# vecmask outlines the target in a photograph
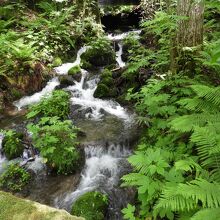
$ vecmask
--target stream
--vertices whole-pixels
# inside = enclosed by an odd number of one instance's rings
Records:
[[[132,148],[136,142],[139,134],[136,126],[134,114],[113,100],[106,100],[95,98],[94,95],[99,79],[99,72],[92,74],[83,69],[81,70],[82,76],[80,82],[74,81],[75,85],[63,89],[71,93],[71,118],[76,126],[80,128],[87,135],[79,141],[83,147],[85,154],[85,164],[81,172],[67,176],[57,176],[47,175],[46,170],[41,157],[37,156],[33,162],[28,162],[27,152],[23,154],[23,159],[27,160],[26,167],[34,172],[36,177],[34,181],[29,185],[27,190],[21,194],[30,199],[52,206],[70,211],[72,205],[80,196],[89,191],[97,190],[108,195],[109,201],[109,207],[105,220],[122,220],[121,211],[127,204],[133,200],[135,194],[133,190],[119,187],[121,183],[120,178],[131,169],[126,159],[132,152]],[[24,97],[13,103],[20,112],[24,107],[39,102],[44,96],[49,96],[52,92],[60,83],[57,76],[48,82],[45,88],[41,91],[29,96]],[[131,31],[117,35],[110,34],[106,37],[118,45],[119,50],[116,53],[116,60],[118,67],[123,68],[127,64],[122,60],[123,48],[122,39],[132,32],[138,37],[139,31]],[[89,47],[85,46],[78,51],[76,60],[72,63],[66,63],[54,69],[58,75],[65,75],[71,67],[79,65],[81,60],[80,57]],[[0,135],[0,173],[6,160],[1,151],[2,135]]]

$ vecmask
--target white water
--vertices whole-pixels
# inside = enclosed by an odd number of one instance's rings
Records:
[[[86,117],[91,119],[98,120],[102,118],[103,116],[102,110],[112,115],[118,116],[117,117],[125,120],[129,120],[129,116],[125,109],[116,102],[111,100],[105,100],[99,99],[94,97],[94,93],[96,89],[98,81],[97,77],[86,82],[85,81],[86,75],[87,77],[88,72],[84,70],[82,70],[82,77],[80,82],[75,82],[75,85],[73,86],[68,87],[67,90],[71,91],[73,96],[71,99],[72,104],[83,106],[81,107],[85,109],[90,108],[92,113],[88,113],[87,112]]]
[[[3,166],[6,161],[6,157],[3,155],[2,150],[2,142],[4,137],[3,134],[0,133],[0,174],[3,169]]]
[[[128,36],[129,34],[133,34],[134,35],[133,37],[139,38],[139,34],[142,32],[139,30],[133,30],[135,31],[130,31],[120,34],[115,34],[115,35],[111,33],[112,34],[108,34],[107,38],[110,40],[114,41],[118,41],[122,40]]]
[[[55,198],[55,205],[56,207],[69,209],[72,203],[79,197],[87,192],[95,190],[98,188],[103,190],[107,190],[111,189],[119,183],[120,177],[120,172],[123,168],[123,163],[127,163],[125,159],[131,152],[125,148],[125,146],[116,145],[112,144],[107,149],[102,146],[86,146],[85,151],[86,161],[84,170],[81,175],[81,180],[77,189],[73,192],[66,195],[62,198]]]
[[[30,96],[26,96],[17,101],[14,102],[14,105],[19,109],[17,110],[21,110],[21,108],[29,105],[34,104],[38,102],[45,96],[50,95],[55,88],[55,87],[59,85],[60,83],[57,77],[56,77],[52,79],[47,83],[47,84],[45,88],[43,88],[40,92],[34,93],[34,94]]]
[[[122,57],[123,51],[123,47],[121,43],[118,43],[119,49],[116,53],[116,60],[120,68],[122,68],[126,66],[125,62],[123,62]]]
[[[55,70],[57,74],[62,75],[64,75],[68,73],[69,69],[73,68],[72,67],[80,65],[81,59],[81,55],[86,52],[88,48],[91,48],[88,46],[83,46],[77,53],[77,57],[75,61],[76,62],[70,63],[66,63],[61,65],[61,66],[54,68],[54,70]]]

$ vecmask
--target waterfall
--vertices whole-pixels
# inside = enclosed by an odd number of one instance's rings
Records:
[[[2,143],[4,136],[4,135],[0,133],[0,174],[3,169],[3,165],[5,161],[6,163],[6,158],[3,154],[2,149]]]
[[[17,101],[14,102],[14,104],[18,109],[19,110],[24,107],[29,105],[34,104],[38,102],[45,96],[50,95],[57,85],[58,86],[60,84],[58,78],[56,77],[52,79],[47,83],[47,84],[45,88],[43,88],[40,92],[34,93],[34,94],[30,96],[26,96]]]
[[[98,189],[104,192],[108,192],[117,186],[120,180],[120,176],[123,171],[124,167],[127,163],[126,159],[130,153],[126,146],[120,145],[111,144],[111,145],[107,147],[101,146],[92,146],[90,145],[85,147],[85,152],[86,160],[85,167],[81,175],[81,180],[78,187],[74,192],[66,194],[61,198],[59,197],[55,199],[55,206],[60,208],[64,208],[70,210],[72,203],[77,200],[80,196],[87,192],[92,191]]]
[[[133,34],[134,36],[132,37],[139,38],[139,36],[141,32],[140,30],[133,30],[135,31],[131,31],[125,32],[121,34],[111,34],[113,33],[108,34],[107,38],[110,40],[114,41],[118,41],[122,40],[128,36],[128,35]]]
[[[70,69],[75,66],[76,66],[80,65],[81,59],[81,55],[87,51],[87,49],[91,48],[88,46],[83,46],[77,53],[77,57],[75,61],[76,62],[70,63],[66,63],[61,65],[61,66],[54,68],[57,74],[62,75],[67,74],[69,70]]]
[[[100,120],[103,116],[103,110],[108,113],[117,117],[125,120],[129,120],[131,118],[130,117],[126,110],[116,102],[111,100],[105,100],[99,99],[94,97],[94,93],[96,89],[98,81],[98,77],[93,78],[86,82],[85,81],[88,72],[84,70],[82,70],[82,77],[80,82],[75,82],[75,85],[68,87],[67,90],[72,92],[71,102],[75,105],[79,105],[83,108],[85,109],[89,108],[91,109],[91,113],[87,113],[85,116],[92,119],[96,120]]]
[[[55,88],[56,86],[60,85],[60,83],[58,79],[58,77],[54,77],[54,78],[50,80],[47,84],[45,88],[43,88],[40,92],[34,93],[34,94],[30,96],[26,96],[17,101],[14,102],[14,104],[20,111],[23,107],[37,103],[44,97],[50,95]],[[58,75],[62,75],[67,74],[69,69],[80,64],[81,60],[81,55],[90,47],[85,46],[81,48],[80,48],[78,52],[77,53],[77,57],[74,63],[66,63],[58,67],[54,68],[54,69]]]
[[[120,68],[122,68],[126,65],[124,61],[123,63],[122,57],[123,51],[123,47],[121,43],[118,43],[119,49],[116,53],[116,60]]]

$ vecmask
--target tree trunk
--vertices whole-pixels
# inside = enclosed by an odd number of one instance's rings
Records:
[[[178,21],[178,26],[176,36],[172,41],[172,46],[170,54],[171,58],[171,60],[170,69],[172,73],[176,73],[178,69],[178,63],[184,56],[184,52],[183,48],[186,47],[193,47],[201,45],[202,47],[203,41],[203,32],[204,10],[204,0],[178,0],[177,3],[177,15],[183,18]]]
[[[177,7],[177,15],[187,17],[186,19],[183,19],[179,21],[178,26],[177,39],[177,43],[179,46],[186,47],[191,47],[201,45],[203,42],[203,26],[204,6],[204,2],[203,0],[197,1],[199,0],[178,0]]]

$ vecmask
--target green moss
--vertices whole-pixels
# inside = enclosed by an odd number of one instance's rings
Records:
[[[62,65],[62,61],[61,58],[57,57],[53,60],[52,66],[55,67]]]
[[[107,209],[108,203],[108,201],[107,196],[99,192],[93,191],[95,192],[89,192],[80,197],[73,205],[72,207],[71,214],[75,215],[79,215],[83,217],[87,220],[104,220],[104,217]]]
[[[81,70],[80,66],[76,65],[78,66],[75,66],[70,69],[69,68],[68,75],[73,75],[77,74],[81,72]]]
[[[22,143],[23,134],[19,133],[14,132],[16,131],[10,130],[5,132],[5,137],[4,137],[2,145],[3,145],[3,150],[7,158],[8,159],[10,160],[18,157],[23,153],[24,147]]]
[[[69,215],[66,211],[62,210],[55,209],[48,206],[42,205],[38,203],[29,201],[30,200],[26,200],[19,198],[18,198],[8,193],[2,192],[0,190],[0,219],[3,220],[25,220],[23,219],[32,220],[65,220],[86,220],[84,219]]]

